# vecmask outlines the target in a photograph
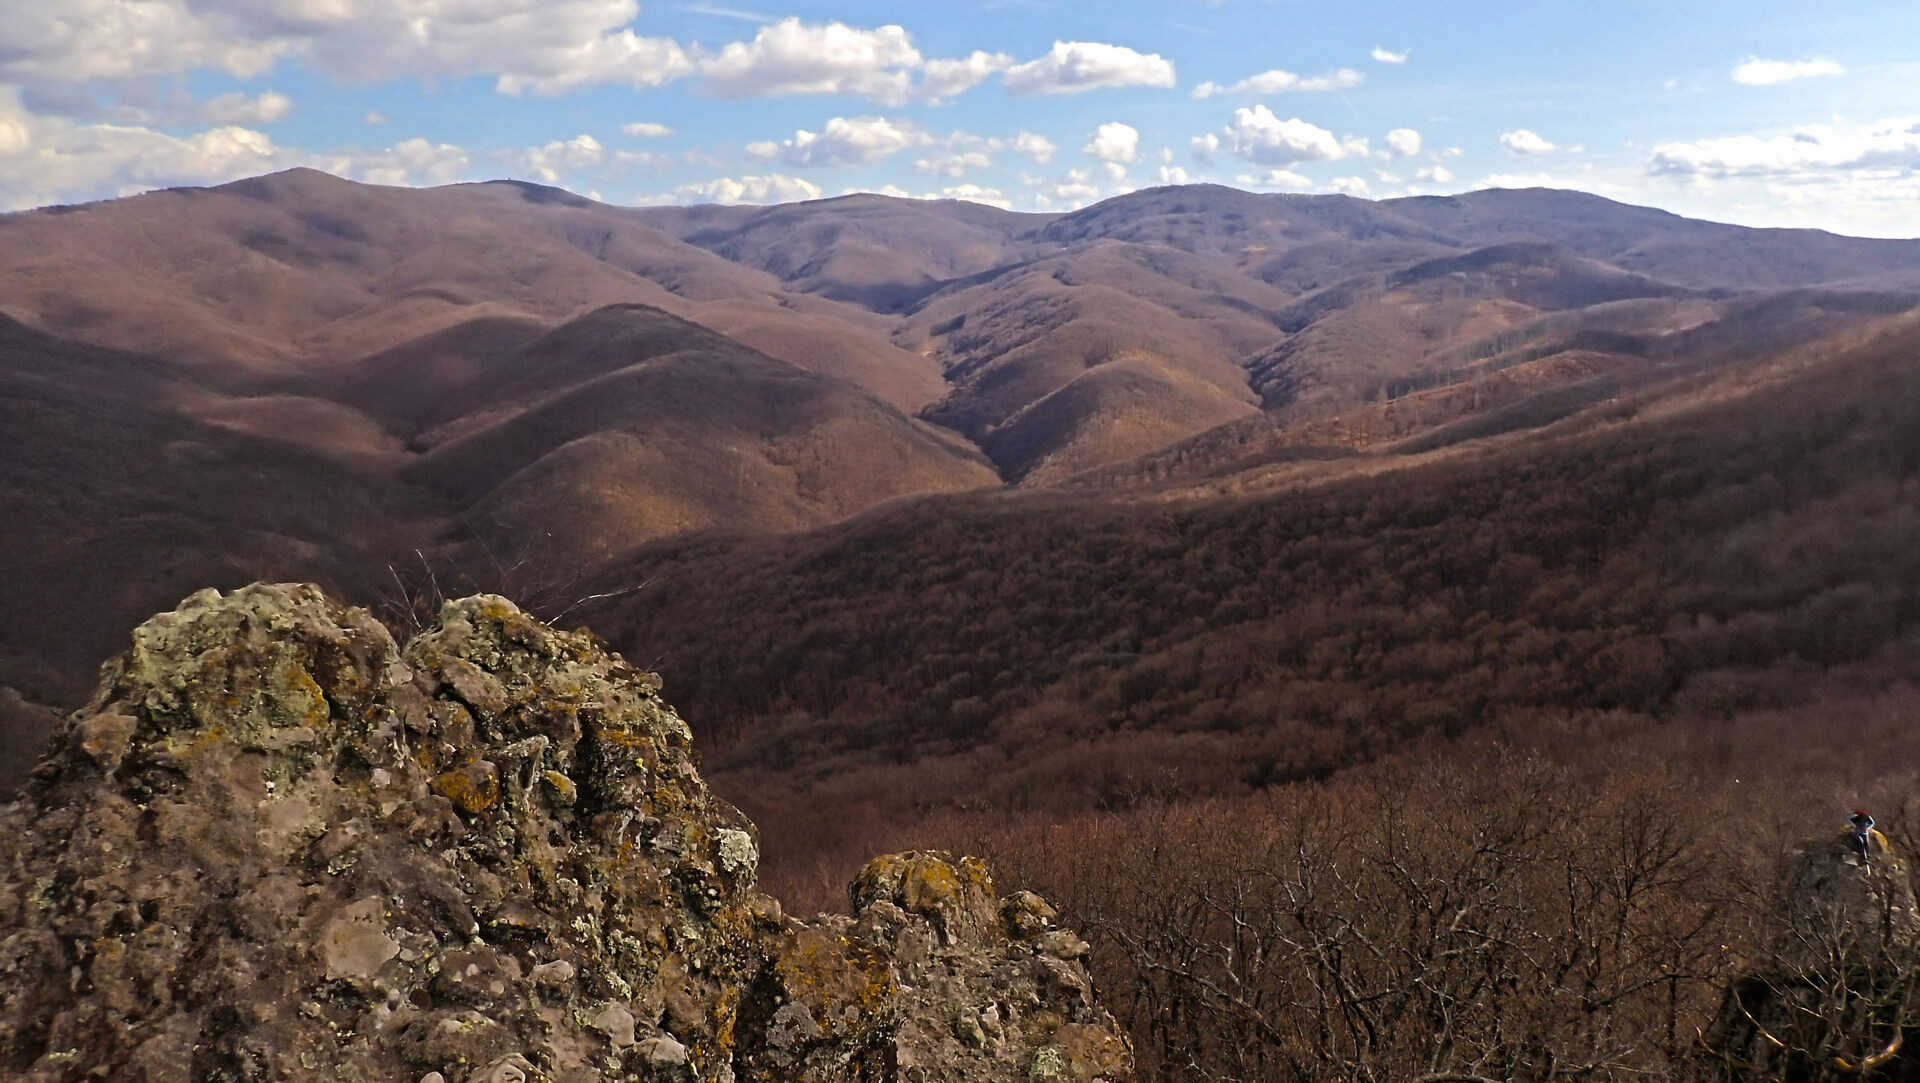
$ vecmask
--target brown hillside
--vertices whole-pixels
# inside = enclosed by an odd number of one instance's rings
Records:
[[[495,371],[445,395],[443,420],[484,418],[438,445],[406,473],[465,507],[473,528],[513,546],[541,538],[545,558],[570,561],[607,559],[648,540],[711,527],[787,530],[827,523],[897,496],[996,485],[999,478],[977,454],[853,386],[800,370],[654,308],[615,305],[570,322],[503,360]]]
[[[1258,779],[1298,777],[1364,759],[1422,732],[1460,733],[1517,710],[1779,705],[1828,671],[1863,688],[1919,675],[1920,569],[1910,542],[1920,465],[1920,322],[1908,316],[1874,337],[1796,351],[1766,370],[1743,367],[1705,378],[1682,409],[1660,411],[1658,394],[1602,405],[1540,434],[1373,467],[1263,498],[1121,508],[1098,500],[971,498],[925,501],[810,535],[727,547],[663,545],[642,554],[623,575],[676,584],[648,605],[612,605],[592,615],[595,626],[660,665],[680,697],[737,738],[722,762],[741,772],[781,764],[789,780],[862,772],[873,787],[898,773],[901,798],[1075,805],[1154,775],[1142,761],[1218,775],[1220,763],[1241,764]],[[881,768],[896,757],[924,764],[919,768]]]
[[[778,279],[683,242],[644,223],[633,210],[605,206],[559,190],[512,181],[416,190],[357,184],[311,170],[298,169],[208,189],[174,189],[121,200],[0,217],[0,311],[50,331],[96,343],[192,359],[244,382],[300,382],[314,371],[428,340],[444,356],[455,341],[486,348],[485,338],[434,337],[474,321],[524,321],[549,326],[611,303],[644,302],[693,319],[715,306],[723,323],[742,327],[793,310],[810,318],[791,338],[761,330],[754,337],[778,356],[792,340],[794,363],[820,365],[836,376],[873,379],[876,392],[903,400],[931,396],[925,371],[896,377],[887,366],[908,361],[888,349],[883,332],[864,312],[822,299],[785,293]]]
[[[1015,262],[1031,251],[1021,238],[1055,216],[1008,212],[978,204],[955,201],[917,201],[865,194],[765,208],[652,208],[637,212],[644,220],[733,261],[771,273],[796,290],[857,303],[878,311],[898,311],[943,283]]]

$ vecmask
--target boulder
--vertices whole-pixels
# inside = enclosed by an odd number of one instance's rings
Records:
[[[1920,1006],[1912,995],[1920,978],[1920,921],[1908,862],[1875,830],[1863,855],[1850,832],[1808,840],[1787,858],[1767,917],[1764,950],[1729,984],[1714,1024],[1701,1035],[1702,1053],[1714,1077],[1812,1083],[1822,1079],[1920,1079],[1920,1023]]]
[[[759,850],[755,827],[700,780],[690,730],[660,695],[660,684],[583,632],[559,632],[493,595],[448,602],[434,627],[401,648],[365,610],[341,606],[313,586],[283,584],[201,592],[135,629],[131,650],[107,666],[94,699],[63,722],[21,800],[0,810],[12,848],[0,892],[0,1076],[31,1081],[292,1080],[741,1080],[1128,1079],[1132,1070],[1124,1035],[1096,1003],[1073,936],[1052,938],[1052,909],[1030,895],[996,900],[984,865],[918,853],[877,859],[853,886],[854,915],[802,924],[755,889]]]

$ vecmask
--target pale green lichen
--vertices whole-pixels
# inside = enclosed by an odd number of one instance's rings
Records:
[[[1069,1068],[1067,1060],[1062,1051],[1057,1047],[1049,1045],[1038,1049],[1028,1075],[1032,1083],[1052,1083],[1067,1078]]]
[[[721,869],[731,875],[737,876],[752,873],[757,867],[759,853],[751,834],[743,830],[722,828],[717,832],[718,844],[717,851]]]

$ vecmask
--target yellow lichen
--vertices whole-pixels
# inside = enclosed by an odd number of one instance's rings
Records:
[[[480,761],[441,774],[432,781],[432,790],[454,803],[460,809],[470,814],[477,814],[493,806],[499,799],[499,784],[497,771],[490,762]]]

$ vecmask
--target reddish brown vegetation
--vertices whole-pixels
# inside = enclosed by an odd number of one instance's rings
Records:
[[[1420,735],[1457,735],[1530,712],[1608,709],[1710,716],[1801,701],[1824,675],[1865,688],[1920,674],[1913,632],[1920,605],[1916,469],[1920,469],[1919,331],[1911,322],[1872,343],[1728,400],[1633,421],[1634,400],[1583,418],[1570,432],[1254,501],[1162,508],[1051,500],[927,500],[812,536],[738,543],[710,540],[664,544],[622,573],[657,590],[586,618],[635,657],[655,661],[729,773],[803,790],[813,779],[849,776],[924,804],[1073,808],[1113,803],[1123,791],[1160,788],[1163,767],[1208,772],[1186,784],[1207,792],[1316,776],[1376,757]]]

